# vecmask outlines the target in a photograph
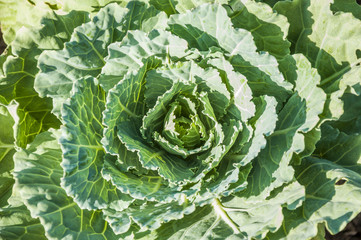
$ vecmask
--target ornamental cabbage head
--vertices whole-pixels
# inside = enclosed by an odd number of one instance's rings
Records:
[[[14,126],[14,132],[4,129],[3,135],[10,136],[9,150],[4,155],[6,183],[14,189],[4,197],[0,211],[6,218],[0,221],[0,232],[7,240],[19,236],[39,236],[50,239],[307,239],[323,234],[325,225],[331,233],[336,233],[360,211],[361,179],[359,168],[360,151],[355,149],[360,146],[360,44],[347,42],[361,36],[359,16],[345,13],[338,1],[280,1],[276,4],[248,1],[202,1],[196,2],[151,1],[112,3],[98,8],[94,18],[85,12],[73,11],[66,15],[50,14],[44,18],[40,29],[22,29],[12,44],[12,52],[2,56],[3,76],[0,81],[1,118],[6,119],[7,128]],[[6,224],[21,210],[25,215],[16,224]],[[347,19],[350,24],[327,25],[325,18],[332,23]],[[335,41],[342,27],[342,34],[350,34],[346,40]],[[13,171],[14,180],[8,173]]]

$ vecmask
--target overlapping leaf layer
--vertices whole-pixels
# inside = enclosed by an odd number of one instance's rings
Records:
[[[333,234],[338,232],[361,211],[361,142],[360,77],[361,37],[360,18],[351,2],[305,0],[283,1],[188,1],[151,1],[125,1],[95,8],[95,13],[73,11],[65,15],[53,13],[44,16],[41,26],[20,29],[0,60],[0,121],[0,238],[9,239],[307,239],[322,235],[325,227]],[[85,9],[81,4],[73,9]]]

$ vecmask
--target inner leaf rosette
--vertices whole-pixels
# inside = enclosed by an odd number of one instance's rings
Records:
[[[108,155],[106,158],[102,172],[105,179],[109,180],[123,193],[137,199],[147,201],[142,205],[163,204],[173,206],[180,204],[187,206],[178,214],[190,214],[196,205],[201,205],[219,196],[224,188],[239,180],[239,166],[247,163],[230,164],[230,159],[221,166],[229,165],[227,174],[234,172],[227,186],[213,180],[219,178],[214,175],[224,158],[235,143],[246,142],[253,131],[247,124],[247,120],[255,114],[255,107],[251,100],[251,91],[242,75],[235,76],[231,66],[223,71],[215,66],[202,66],[202,61],[213,60],[226,61],[222,54],[220,59],[209,52],[199,52],[194,49],[188,49],[186,41],[163,30],[153,30],[149,34],[139,31],[129,31],[123,41],[109,45],[109,54],[99,80],[100,85],[107,85],[116,78],[120,79],[118,83],[108,91],[103,117],[104,135],[101,141]],[[207,197],[198,198],[204,187],[212,183],[213,188]],[[242,96],[243,100],[235,99],[234,90]],[[122,75],[123,70],[127,68],[127,74]],[[245,171],[249,172],[250,168],[246,166]],[[228,75],[233,78],[231,84]],[[107,212],[108,216],[116,213]],[[146,227],[154,228],[153,224]],[[126,62],[122,57],[127,56]],[[248,110],[244,115],[243,109]]]

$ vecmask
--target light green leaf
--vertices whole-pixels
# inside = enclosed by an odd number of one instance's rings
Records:
[[[283,213],[285,217],[283,224],[283,228],[273,234],[269,234],[268,239],[309,239],[315,236],[318,231],[317,227],[318,223],[325,222],[327,228],[331,234],[335,234],[343,229],[349,221],[350,221],[361,211],[360,207],[361,181],[360,174],[328,160],[311,157],[303,159],[301,166],[295,167],[296,171],[295,176],[300,183],[305,186],[306,192],[306,199],[302,206],[292,211],[284,209]],[[346,183],[337,183],[341,179],[346,179]]]
[[[315,128],[310,131],[304,134],[305,133],[298,133],[299,136],[302,142],[300,144],[301,152],[297,152],[297,157],[295,154],[294,157],[296,157],[292,160],[296,161],[295,164],[299,164],[299,160],[304,157],[308,157],[309,156],[315,151],[316,147],[316,143],[320,140],[321,136],[321,132],[319,128]]]
[[[248,83],[246,79],[243,75],[239,73],[234,71],[233,66],[226,60],[222,54],[218,54],[213,58],[208,59],[208,61],[206,57],[205,60],[207,60],[207,64],[217,68],[220,73],[223,82],[226,83],[227,88],[231,95],[233,101],[232,101],[236,108],[238,109],[241,116],[234,116],[240,119],[245,122],[251,117],[255,115],[255,105],[251,102],[252,98],[252,93],[250,88],[247,83]],[[230,109],[227,110],[230,111]]]
[[[307,239],[316,235],[317,231],[316,227],[318,223],[325,222],[328,229],[332,234],[335,234],[343,229],[347,223],[353,219],[360,211],[360,204],[358,200],[361,193],[361,169],[360,165],[361,159],[361,149],[360,151],[361,137],[358,135],[348,135],[328,125],[322,125],[322,139],[317,143],[317,147],[312,157],[303,159],[300,166],[295,166],[296,171],[295,175],[299,182],[306,187],[306,199],[302,207],[293,212],[291,211],[284,211],[285,218],[284,223],[284,229],[270,235],[270,239],[296,239],[301,236]],[[347,212],[343,211],[347,208]]]
[[[197,93],[205,92],[207,93],[213,110],[217,120],[219,119],[224,115],[226,110],[230,103],[230,92],[222,81],[220,75],[216,69],[212,68],[206,68],[204,69],[200,67],[193,61],[189,61],[187,62],[180,62],[174,65],[167,65],[163,68],[159,68],[150,72],[146,79],[146,86],[145,97],[148,107],[152,108],[156,102],[158,97],[163,95],[167,91],[178,81],[197,83]]]
[[[4,0],[0,2],[0,14],[1,30],[3,34],[3,38],[5,42],[9,45],[15,38],[16,33],[22,26],[29,27],[39,27],[41,18],[47,14],[50,10],[47,5],[44,6],[34,5],[29,2],[25,0],[14,1],[10,0]]]
[[[361,20],[361,8],[360,4],[353,0],[334,0],[334,1],[331,5],[331,9],[333,12],[333,13],[341,11],[342,12],[348,13],[352,13],[355,17]]]
[[[178,202],[173,202],[164,204],[155,202],[146,202],[142,203],[134,204],[125,210],[121,212],[114,212],[106,211],[106,215],[112,224],[117,229],[121,231],[120,233],[127,231],[132,223],[138,225],[142,231],[139,232],[143,232],[147,230],[153,230],[159,228],[162,224],[172,221],[170,220],[181,219],[186,215],[188,215],[194,212],[195,208],[194,204],[188,201],[184,197],[184,199]]]
[[[172,0],[150,0],[149,3],[159,10],[162,11],[164,11],[169,17],[169,15],[177,13],[175,7],[178,3],[178,1]]]
[[[127,73],[131,73],[139,70],[145,64],[146,60],[152,56],[155,56],[163,62],[166,62],[173,58],[181,58],[186,55],[187,45],[186,41],[173,35],[166,31],[160,30],[152,30],[149,34],[138,30],[133,31],[129,31],[127,35],[122,42],[109,45],[109,55],[106,59],[106,63],[103,69],[100,78],[100,82],[103,87],[108,90],[118,83]]]
[[[184,13],[188,10],[192,10],[197,7],[201,6],[203,4],[208,3],[227,4],[228,2],[228,0],[196,0],[198,1],[192,0],[177,0],[176,10],[180,13]]]
[[[14,157],[15,161],[15,167],[14,174],[16,181],[16,185],[18,188],[22,198],[33,217],[38,217],[45,229],[46,235],[49,239],[67,238],[74,239],[85,239],[89,238],[102,239],[115,239],[115,235],[102,218],[102,213],[98,211],[90,211],[79,208],[60,186],[60,180],[63,174],[60,164],[62,157],[62,153],[56,137],[59,133],[55,133],[45,132],[37,136],[32,144],[29,145],[27,149],[23,149],[16,153]]]
[[[253,167],[248,179],[249,184],[247,188],[246,195],[252,195],[256,196],[260,194],[265,190],[270,191],[268,188],[278,177],[283,178],[284,172],[282,171],[287,171],[288,162],[281,162],[289,157],[287,151],[291,148],[294,136],[306,120],[306,105],[305,101],[302,101],[295,93],[287,102],[284,107],[278,115],[278,121],[275,130],[267,139],[267,144],[265,148],[261,150],[257,158],[253,160]]]
[[[11,172],[14,166],[13,161],[13,156],[15,152],[14,138],[13,129],[14,121],[8,110],[4,105],[0,104],[0,123],[1,121],[0,130],[0,208],[5,206],[8,204],[7,201],[11,194],[14,181]]]
[[[184,217],[180,220],[172,221],[168,223],[162,225],[154,234],[154,238],[161,240],[196,240],[200,239],[211,240],[238,240],[245,239],[247,235],[244,233],[240,233],[238,229],[236,235],[235,233],[231,226],[230,226],[222,219],[222,215],[225,219],[229,220],[228,216],[226,215],[217,214],[217,211],[210,205],[206,205],[205,207],[199,208],[193,213]],[[218,210],[220,214],[223,212]],[[221,210],[221,207],[217,208]]]
[[[117,129],[119,129],[119,124],[124,121],[130,119],[134,121],[138,121],[145,115],[144,90],[144,78],[148,70],[155,68],[160,64],[160,60],[156,58],[152,58],[147,59],[142,68],[136,73],[130,73],[112,89],[109,92],[107,97],[106,108],[104,112],[104,118],[103,122],[106,127],[104,131],[104,135],[101,141],[104,147],[108,153],[118,156],[118,160],[124,170],[126,171],[130,168],[137,169],[135,171],[144,172],[143,168],[140,163],[136,154],[129,151],[126,148],[117,137]]]
[[[360,82],[359,77],[361,74],[361,66],[356,66],[350,70],[341,77],[341,78],[329,85],[324,87],[323,88],[328,95],[329,96],[326,102],[327,109],[323,114],[325,118],[326,117],[337,119],[343,115],[345,110],[347,110],[344,105],[343,96],[348,90],[349,92],[348,88],[352,88],[349,90],[354,93],[353,87],[360,87]]]
[[[184,13],[188,10],[191,10],[203,4],[208,3],[212,3],[227,4],[229,0],[196,0],[198,1],[190,0],[150,0],[149,3],[155,6],[158,10],[166,12],[168,16],[173,14],[180,13]]]
[[[7,44],[10,44],[15,38],[16,33],[20,28],[24,26],[28,28],[35,27],[40,27],[41,23],[41,18],[54,11],[60,14],[70,12],[73,10],[90,12],[93,16],[93,12],[97,12],[102,7],[112,2],[120,2],[123,7],[130,1],[128,0],[88,0],[84,1],[62,0],[20,0],[16,1],[10,0],[2,0],[0,3],[0,16],[1,28],[4,35],[4,39]],[[142,1],[146,3],[146,0]]]
[[[138,154],[140,162],[141,162],[144,168],[155,171],[158,171],[159,175],[173,183],[181,184],[187,182],[194,176],[194,172],[191,170],[192,164],[179,157],[170,154],[156,147],[149,145],[145,139],[141,135],[139,131],[139,126],[136,126],[135,123],[128,120],[129,121],[123,121],[118,124],[118,131],[117,133],[119,138],[129,151],[135,152]]]
[[[244,0],[240,1],[234,0],[229,2],[229,9],[225,8],[228,10],[228,14],[235,28],[242,28],[251,32],[258,50],[268,52],[279,60],[291,53],[290,52],[289,48],[291,43],[285,39],[288,32],[289,24],[286,17],[283,16],[274,12],[271,7],[264,3],[258,2],[251,0]]]
[[[180,220],[167,223],[157,229],[154,235],[159,239],[222,239],[247,239],[249,238],[262,239],[261,234],[271,230],[279,228],[281,224],[283,206],[293,209],[302,201],[304,193],[304,188],[296,182],[283,187],[283,192],[274,195],[272,199],[265,199],[259,198],[258,201],[250,201],[246,199],[235,197],[224,198],[221,202],[217,199],[213,200],[212,204],[199,208],[193,213]]]
[[[267,145],[266,136],[270,136],[274,132],[278,118],[276,111],[277,102],[275,98],[267,96],[255,98],[254,102],[257,107],[256,111],[255,116],[250,122],[254,129],[252,139],[248,140],[243,144],[238,141],[232,149],[232,153],[228,157],[232,159],[238,159],[238,162],[245,165],[252,161],[258,154]]]
[[[69,103],[64,103],[62,111],[62,116],[64,124],[61,130],[62,135],[59,141],[61,145],[63,153],[63,157],[62,166],[64,170],[64,176],[62,179],[62,186],[69,195],[73,197],[75,202],[83,209],[92,209],[107,208],[113,202],[117,202],[119,208],[125,207],[132,201],[129,197],[122,194],[109,182],[103,179],[101,172],[104,160],[105,152],[100,142],[103,132],[102,117],[102,113],[105,109],[105,93],[99,85],[96,85],[95,78],[89,77],[84,79],[78,80],[73,89],[73,96],[70,98]]]
[[[337,99],[341,96],[335,92],[340,90],[342,95],[343,91],[342,84],[339,83],[346,72],[359,71],[354,69],[360,69],[360,59],[357,53],[361,48],[361,44],[359,40],[361,36],[361,29],[359,28],[361,21],[348,12],[346,13],[340,12],[334,15],[330,9],[332,0],[319,1],[315,0],[301,0],[299,1],[283,1],[276,4],[274,9],[287,17],[291,27],[289,32],[288,39],[293,43],[291,48],[294,53],[301,53],[305,55],[321,76],[320,86],[324,89],[327,94],[337,94],[336,96],[332,95],[328,97],[328,101],[331,101],[324,114],[328,118],[338,118],[342,113],[340,110],[343,104]],[[343,83],[348,83],[345,79]],[[347,21],[347,25],[343,24]]]
[[[166,13],[162,11],[161,10],[158,14],[143,21],[142,25],[140,29],[141,31],[146,32],[150,32],[155,29],[161,30],[165,30],[167,27],[167,20],[168,18]]]
[[[0,76],[0,103],[9,104],[11,100],[16,100],[19,104],[17,111],[19,118],[16,135],[17,146],[25,147],[27,143],[31,142],[35,135],[52,127],[58,127],[59,123],[55,116],[50,113],[52,106],[50,99],[41,99],[33,88],[34,78],[38,71],[36,65],[39,54],[46,49],[59,49],[63,48],[63,44],[70,39],[71,32],[74,28],[89,20],[84,12],[73,12],[67,15],[48,14],[42,21],[43,27],[33,29],[23,28],[17,32],[17,35],[12,44],[12,55],[9,55],[3,65],[4,76]]]
[[[306,101],[306,121],[302,127],[302,131],[306,132],[315,127],[320,119],[319,116],[323,111],[326,98],[326,95],[322,89],[317,86],[320,82],[320,77],[318,74],[316,69],[312,68],[310,62],[301,54],[297,54],[292,56],[296,62],[297,71],[296,69],[297,76],[295,88],[300,97]]]
[[[5,240],[24,240],[31,239],[46,240],[44,228],[41,224],[39,220],[32,218],[28,209],[24,205],[20,205],[22,206],[12,207],[12,206],[0,209],[0,239]]]
[[[146,4],[132,0],[127,6],[127,8],[123,8],[114,3],[102,8],[92,21],[79,27],[74,30],[72,37],[68,43],[66,43],[64,50],[58,51],[45,51],[39,58],[38,65],[41,71],[36,77],[35,82],[35,90],[42,96],[48,96],[52,97],[56,106],[53,112],[59,112],[60,106],[63,101],[70,96],[69,93],[75,81],[80,78],[89,75],[96,77],[100,72],[105,63],[104,59],[108,54],[107,46],[116,41],[121,41],[126,34],[128,30],[139,29],[143,21],[156,15],[157,11],[154,7],[147,8]]]
[[[203,5],[190,12],[171,16],[168,22],[171,32],[186,39],[190,47],[195,47],[201,51],[205,51],[214,46],[220,47],[226,51],[226,55],[229,56],[229,60],[236,70],[246,76],[249,81],[260,81],[277,86],[277,96],[281,90],[289,89],[293,86],[285,81],[278,69],[278,64],[275,58],[267,53],[258,53],[252,37],[251,33],[242,29],[234,29],[231,20],[227,15],[226,9],[219,5]],[[252,88],[252,82],[249,82]],[[264,77],[259,77],[260,74]]]
[[[303,53],[311,62],[313,67],[317,68],[322,78],[321,84],[325,84],[325,78],[331,77],[330,81],[336,80],[343,74],[345,70],[353,67],[357,61],[356,50],[361,48],[361,43],[357,40],[361,35],[360,24],[360,20],[353,17],[351,13],[340,13],[333,16],[330,6],[332,0],[319,1],[315,0],[303,0],[290,2],[284,1],[280,2],[275,5],[275,10],[286,16],[291,25],[288,37],[292,44],[295,53]],[[348,23],[346,27],[344,21]],[[345,66],[342,62],[346,62]]]
[[[167,181],[160,176],[155,175],[150,173],[139,176],[134,174],[130,172],[122,172],[120,168],[114,164],[114,157],[107,155],[105,159],[104,167],[102,171],[103,176],[106,180],[110,180],[119,190],[126,194],[128,194],[135,199],[159,202],[162,203],[168,203],[172,201],[178,201],[182,200],[186,195],[188,197],[196,193],[198,189],[192,188],[185,190],[181,191],[181,188],[177,186],[170,186]]]
[[[299,207],[303,200],[305,192],[304,187],[297,182],[292,182],[292,183],[282,186],[275,190],[269,197],[265,199],[262,197],[251,198],[235,197],[231,201],[223,203],[225,209],[232,220],[239,226],[239,230],[246,233],[249,238],[258,239],[264,239],[267,232],[274,231],[281,228],[283,217],[282,210],[285,209],[293,210],[298,207]]]

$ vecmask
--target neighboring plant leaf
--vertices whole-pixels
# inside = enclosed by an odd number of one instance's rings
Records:
[[[33,87],[35,75],[38,73],[37,64],[37,59],[43,50],[48,49],[62,49],[64,42],[69,40],[74,28],[88,20],[85,12],[73,12],[66,15],[61,15],[51,14],[42,20],[43,27],[39,29],[32,29],[24,28],[18,32],[16,37],[12,44],[12,55],[8,56],[2,67],[4,72],[4,76],[0,76],[0,102],[4,104],[9,104],[11,100],[16,100],[19,104],[17,111],[19,119],[16,134],[16,144],[21,147],[25,147],[39,133],[52,127],[56,128],[60,125],[58,119],[50,113],[52,109],[51,99],[41,99],[35,91]]]
[[[0,104],[0,120],[1,124],[0,129],[0,208],[4,207],[4,206],[8,205],[7,201],[12,193],[12,187],[14,183],[13,176],[12,178],[11,172],[14,166],[13,161],[13,156],[15,152],[14,138],[13,133],[13,126],[15,122],[12,117],[5,105]]]

